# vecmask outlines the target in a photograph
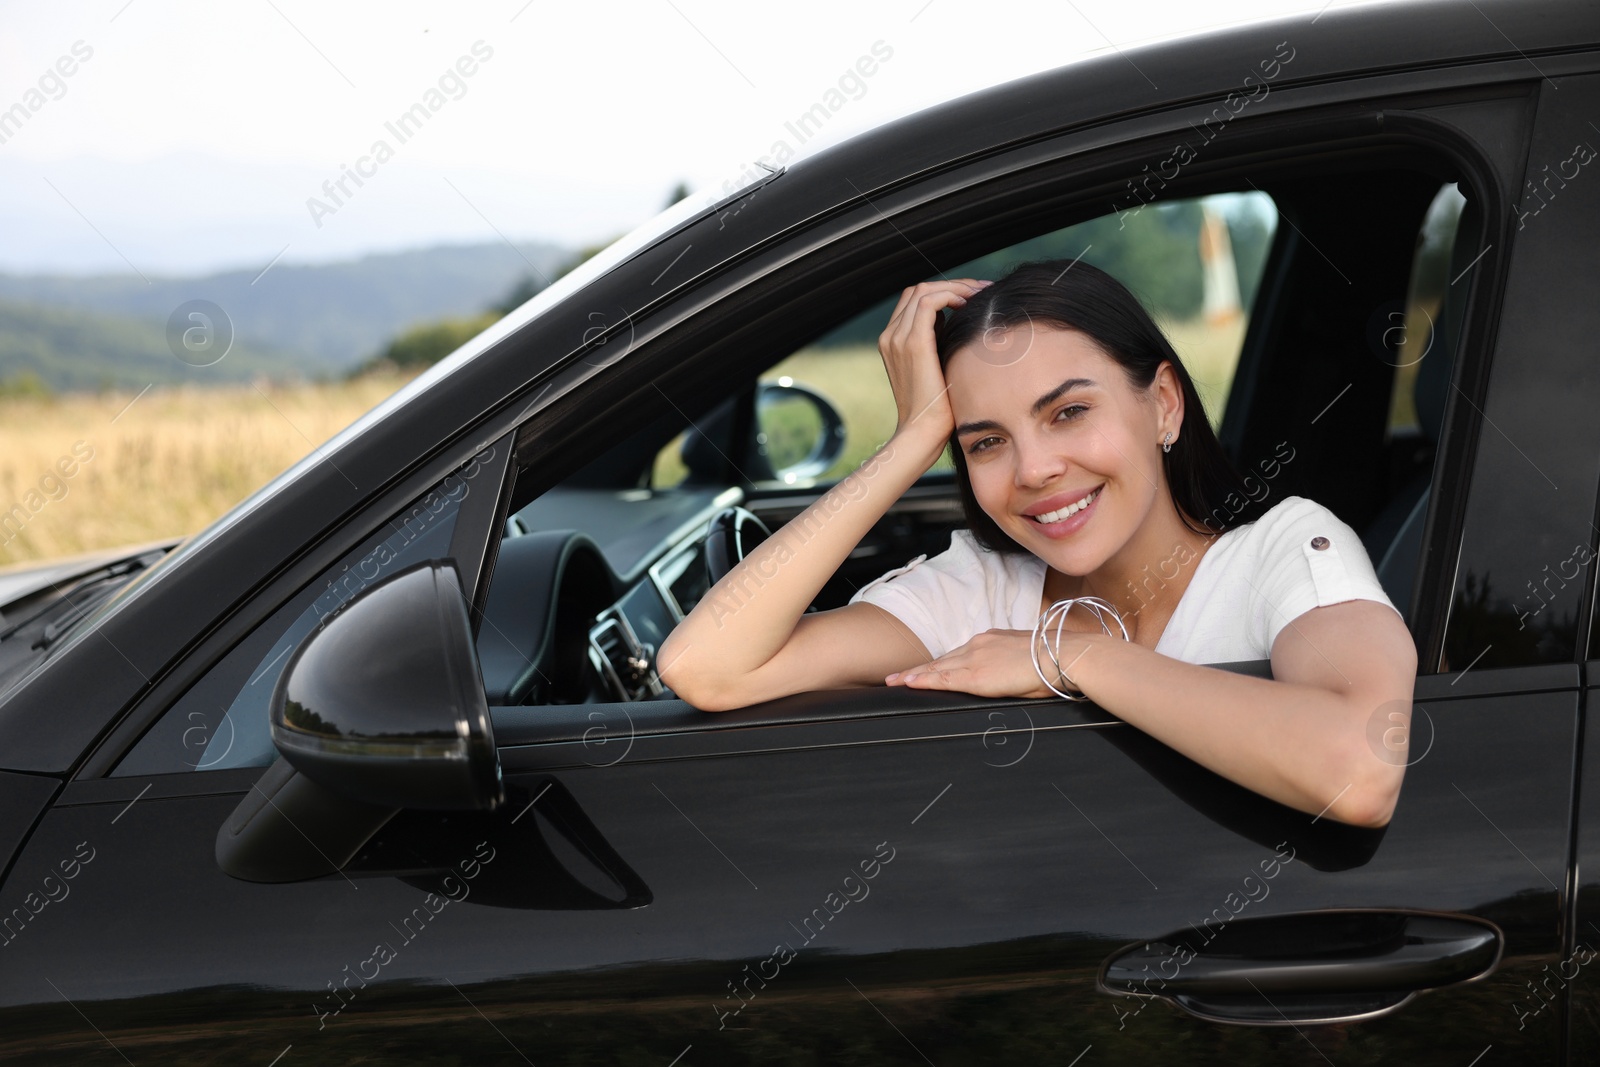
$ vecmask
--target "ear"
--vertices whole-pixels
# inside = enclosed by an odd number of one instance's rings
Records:
[[[1172,432],[1175,440],[1181,431],[1185,410],[1185,400],[1181,383],[1177,373],[1170,360],[1164,360],[1158,368],[1152,386],[1157,404],[1161,433]]]

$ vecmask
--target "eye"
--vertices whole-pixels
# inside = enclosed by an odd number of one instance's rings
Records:
[[[1078,418],[1089,410],[1087,406],[1082,404],[1073,404],[1060,409],[1057,414],[1058,421],[1068,421]]]
[[[979,439],[967,447],[967,454],[971,455],[987,450],[993,445],[990,443],[998,443],[1001,439],[993,435]]]

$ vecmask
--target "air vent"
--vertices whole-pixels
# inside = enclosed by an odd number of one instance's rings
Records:
[[[624,616],[612,608],[602,613],[589,633],[590,660],[613,693],[620,700],[633,701],[661,694],[663,690],[653,668],[654,648],[639,642]]]

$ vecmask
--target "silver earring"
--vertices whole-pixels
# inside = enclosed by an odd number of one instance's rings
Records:
[[[1170,453],[1171,449],[1171,443],[1172,435],[1169,431],[1165,436],[1162,447],[1164,453]]]

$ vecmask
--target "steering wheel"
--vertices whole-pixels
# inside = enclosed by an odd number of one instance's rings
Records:
[[[770,531],[760,518],[743,507],[733,506],[717,512],[710,520],[703,550],[709,585],[714,586],[753,549],[770,536]]]

